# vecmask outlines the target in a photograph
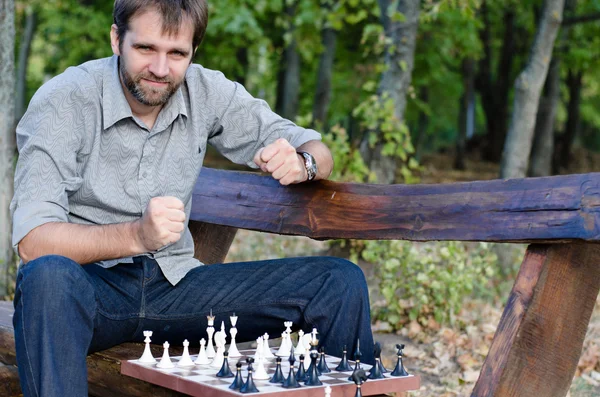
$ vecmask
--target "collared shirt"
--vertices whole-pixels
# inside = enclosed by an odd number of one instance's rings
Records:
[[[222,73],[192,63],[188,69],[183,84],[162,108],[153,127],[149,130],[142,121],[133,115],[120,84],[117,55],[72,67],[42,86],[35,95],[17,128],[18,162],[15,175],[15,192],[10,208],[13,219],[13,246],[16,250],[19,242],[34,228],[49,222],[67,222],[91,225],[111,224],[135,221],[141,217],[151,198],[159,196],[175,196],[185,204],[186,221],[185,230],[178,242],[148,254],[156,259],[167,279],[175,285],[187,272],[202,264],[193,257],[194,249],[192,237],[187,225],[191,208],[192,192],[201,169],[208,142],[233,162],[257,168],[252,159],[258,150],[281,137],[285,138],[295,147],[322,137],[315,131],[302,128],[272,112],[264,101],[254,98],[240,85],[226,79]],[[132,257],[100,262],[105,268],[120,263],[132,263]]]

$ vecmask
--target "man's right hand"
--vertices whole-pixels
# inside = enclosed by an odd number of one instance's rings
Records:
[[[185,226],[185,215],[183,202],[177,198],[168,196],[166,197],[156,197],[151,199],[141,219],[135,222],[137,231],[137,238],[140,249],[144,252],[148,252],[155,251],[163,247],[176,242],[180,239]]]

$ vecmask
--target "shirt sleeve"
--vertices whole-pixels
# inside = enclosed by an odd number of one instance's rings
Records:
[[[273,142],[279,138],[285,138],[290,144],[296,148],[311,140],[321,140],[321,135],[316,131],[300,127],[272,111],[265,101],[252,97],[243,86],[222,77],[219,81],[219,89],[225,91],[223,96],[230,98],[210,136],[208,142],[227,158],[238,164],[245,164],[253,168],[257,168],[253,161],[254,156],[259,149]]]
[[[15,173],[14,195],[10,207],[13,222],[12,239],[13,248],[17,251],[18,243],[33,229],[48,222],[68,222],[69,202],[68,197],[82,185],[82,179],[78,172],[78,154],[82,145],[82,137],[86,130],[85,115],[83,105],[86,101],[84,90],[71,75],[80,71],[55,77],[38,90],[16,130],[19,156]]]

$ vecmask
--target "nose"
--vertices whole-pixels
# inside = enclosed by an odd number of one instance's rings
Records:
[[[162,78],[168,76],[169,70],[168,59],[166,54],[157,54],[152,60],[149,67],[149,71],[159,78]]]

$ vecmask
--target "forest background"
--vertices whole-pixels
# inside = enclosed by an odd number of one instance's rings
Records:
[[[210,28],[194,60],[244,85],[252,95],[264,99],[278,113],[302,125],[318,129],[332,149],[336,164],[334,180],[385,183],[427,183],[596,171],[600,165],[600,2],[600,0],[223,0],[210,2]],[[240,232],[228,257],[229,261],[327,252],[350,257],[364,268],[370,280],[375,331],[389,333],[411,344],[406,353],[426,383],[419,395],[462,395],[472,386],[490,342],[524,247],[486,244],[340,241],[326,243]],[[111,1],[73,0],[0,0],[0,210],[0,295],[11,296],[16,264],[10,244],[10,219],[8,213],[16,153],[13,131],[33,94],[44,82],[73,65],[111,55],[108,32],[113,18]],[[572,390],[572,396],[600,395],[600,315],[596,309]],[[206,158],[209,166],[224,164],[214,152]]]

